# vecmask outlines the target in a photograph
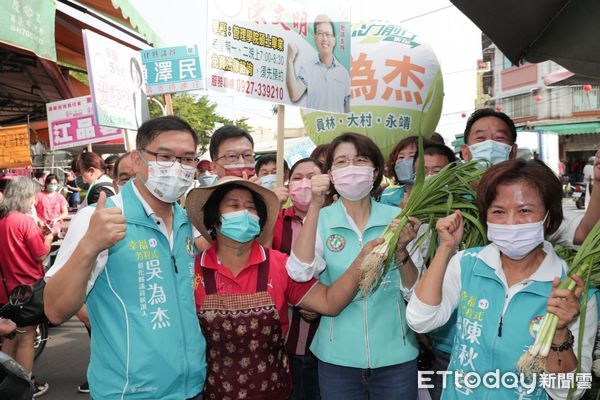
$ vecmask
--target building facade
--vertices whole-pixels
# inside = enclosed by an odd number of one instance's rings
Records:
[[[508,114],[514,121],[519,132],[518,144],[524,156],[530,154],[543,160],[557,173],[559,160],[566,165],[565,174],[571,174],[576,180],[586,162],[600,147],[600,82],[596,79],[574,75],[557,64],[551,61],[535,64],[528,63],[520,66],[514,66],[486,36],[482,34],[482,48],[483,58],[477,63],[488,68],[479,68],[476,107],[490,107]]]

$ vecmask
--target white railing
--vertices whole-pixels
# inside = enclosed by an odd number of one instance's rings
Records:
[[[572,112],[578,112],[593,111],[600,110],[600,86],[592,86],[591,90],[587,91],[583,91],[583,86],[576,86],[571,88],[572,98]]]

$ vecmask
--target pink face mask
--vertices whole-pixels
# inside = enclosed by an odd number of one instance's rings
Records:
[[[333,170],[332,172],[333,183],[336,190],[341,196],[351,201],[357,201],[367,196],[373,188],[373,179],[374,167],[358,166],[350,165],[343,168]]]
[[[289,183],[289,188],[290,196],[292,200],[294,207],[301,211],[307,211],[310,205],[311,200],[312,196],[310,179],[305,178],[304,179],[291,181]]]

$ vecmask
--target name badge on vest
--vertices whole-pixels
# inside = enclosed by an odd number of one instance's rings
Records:
[[[194,244],[191,238],[190,237],[186,237],[186,250],[188,254],[190,257],[194,257]]]
[[[480,299],[478,303],[478,307],[483,310],[487,310],[489,307],[489,301],[486,299]]]
[[[536,339],[539,332],[541,328],[541,324],[543,317],[544,316],[536,316],[530,321],[529,328],[529,332],[533,339]]]
[[[326,243],[327,246],[330,251],[335,252],[339,252],[345,248],[346,242],[343,236],[342,236],[338,234],[332,234],[327,238]]]

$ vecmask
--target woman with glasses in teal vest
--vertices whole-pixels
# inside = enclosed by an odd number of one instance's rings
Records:
[[[491,166],[479,182],[477,200],[481,221],[487,225],[488,246],[455,252],[463,236],[464,223],[460,211],[439,220],[436,226],[440,241],[437,251],[427,271],[417,285],[408,306],[407,315],[410,326],[417,332],[426,333],[445,324],[456,309],[458,315],[450,362],[442,399],[566,399],[570,388],[559,380],[576,369],[580,298],[584,288],[582,280],[574,276],[577,286],[574,292],[556,287],[565,275],[568,266],[555,252],[551,244],[543,236],[555,232],[563,218],[561,183],[552,171],[541,161],[514,159]],[[516,367],[520,358],[534,342],[545,312],[555,313],[559,321],[545,365],[546,377],[518,375]],[[592,353],[597,326],[596,298],[590,289],[582,347],[581,372],[590,373]],[[575,390],[574,399],[580,398],[585,390],[583,385]]]
[[[395,258],[395,264],[383,278],[381,285],[371,294],[364,296],[360,294],[335,317],[323,316],[310,349],[318,359],[320,393],[323,399],[417,399],[417,366],[418,346],[414,334],[407,326],[405,312],[405,300],[417,279],[418,272],[405,247],[413,236],[400,238]],[[355,133],[345,133],[334,139],[330,145],[325,167],[326,174],[316,175],[311,178],[312,197],[302,230],[297,238],[287,265],[288,274],[296,281],[306,281],[318,276],[320,281],[327,285],[337,281],[348,268],[366,242],[380,236],[385,228],[400,211],[397,207],[381,204],[371,197],[379,187],[384,169],[383,156],[374,142],[366,136]],[[331,205],[323,208],[325,196],[331,184],[340,198]],[[417,232],[419,223],[411,219],[410,229]]]

